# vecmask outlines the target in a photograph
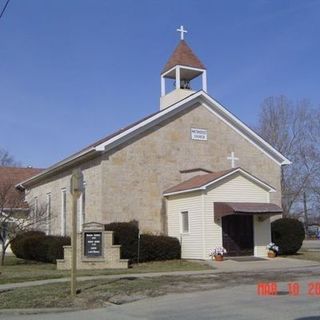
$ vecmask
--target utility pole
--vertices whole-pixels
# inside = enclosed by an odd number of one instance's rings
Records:
[[[77,201],[81,194],[83,189],[83,177],[82,173],[80,169],[75,169],[72,174],[70,186],[70,191],[72,195],[72,229],[71,244],[72,248],[71,271],[71,296],[76,296],[77,286],[77,229]]]

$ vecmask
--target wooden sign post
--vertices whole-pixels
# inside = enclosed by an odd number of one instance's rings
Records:
[[[74,296],[76,295],[76,291],[77,283],[76,279],[77,265],[77,201],[81,194],[83,190],[83,177],[82,173],[80,169],[75,169],[72,174],[70,186],[70,191],[72,195],[72,231],[71,244],[72,248],[71,271],[71,295]]]

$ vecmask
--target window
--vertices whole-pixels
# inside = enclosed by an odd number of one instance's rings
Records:
[[[38,197],[35,197],[34,199],[33,214],[33,221],[35,227],[38,221]]]
[[[51,193],[48,193],[47,196],[47,233],[48,235],[51,234],[51,217],[52,219],[51,214]]]
[[[188,233],[189,231],[189,218],[188,211],[185,211],[181,212],[182,229],[182,233]]]
[[[86,197],[86,184],[84,181],[83,186],[83,190],[78,200],[78,229],[81,233],[82,229],[82,226],[85,222],[85,215]]]
[[[64,236],[66,235],[66,221],[67,203],[67,197],[66,190],[64,187],[61,191],[61,235]]]

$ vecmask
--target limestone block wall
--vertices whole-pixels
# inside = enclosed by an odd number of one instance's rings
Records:
[[[86,215],[87,221],[96,221],[102,223],[107,223],[119,221],[139,220],[141,232],[162,233],[167,233],[167,220],[165,200],[162,195],[163,191],[176,184],[181,182],[182,176],[180,171],[199,167],[214,171],[228,170],[231,166],[227,158],[233,151],[240,160],[235,164],[276,188],[277,192],[270,194],[270,201],[281,206],[281,167],[274,161],[210,111],[205,106],[201,105],[190,109],[152,128],[129,141],[95,158],[81,164],[86,184]],[[26,199],[31,204],[34,197],[38,197],[39,201],[45,203],[47,193],[51,193],[52,211],[54,218],[52,224],[52,234],[61,234],[61,188],[67,188],[67,234],[70,234],[71,218],[71,196],[69,192],[71,169],[58,174],[27,191]],[[208,134],[208,141],[191,140],[190,128],[197,128],[206,129]]]
[[[102,256],[98,257],[88,257],[84,256],[84,244],[83,233],[77,233],[77,268],[81,270],[82,269],[124,269],[128,268],[128,260],[124,259],[120,259],[120,245],[113,245],[113,231],[102,231],[102,244],[103,252]],[[57,270],[70,270],[71,268],[72,246],[64,246],[64,259],[57,260]]]
[[[61,234],[62,193],[62,189],[66,189],[66,197],[67,201],[66,206],[67,211],[66,224],[66,230],[67,234],[70,234],[71,230],[72,197],[70,193],[70,182],[72,171],[72,169],[68,169],[48,179],[26,191],[26,201],[31,204],[34,202],[34,198],[37,197],[39,205],[46,206],[47,202],[47,194],[51,193],[51,209],[52,219],[50,219],[51,225],[51,234]],[[85,183],[86,184],[85,189],[86,194],[85,207],[87,221],[99,221],[103,220],[101,213],[101,173],[100,158],[95,158],[81,165]]]
[[[236,164],[276,188],[278,192],[271,194],[270,201],[281,205],[281,198],[280,179],[281,171],[280,166],[217,117],[210,112],[203,106],[198,106],[161,124],[122,146],[106,154],[102,162],[102,204],[103,216],[106,223],[114,221],[127,221],[133,219],[139,220],[142,232],[167,233],[167,221],[165,203],[162,196],[163,191],[181,181],[180,170],[184,170],[199,167],[214,171],[229,169],[231,165],[227,158],[233,151],[239,159]],[[208,130],[208,141],[191,140],[190,128],[200,128]]]

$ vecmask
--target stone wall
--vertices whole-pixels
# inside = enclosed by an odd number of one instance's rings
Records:
[[[239,159],[236,164],[276,188],[278,192],[271,194],[271,202],[280,204],[281,195],[280,188],[280,166],[204,107],[199,106],[170,121],[167,121],[116,150],[109,154],[105,155],[102,165],[103,181],[102,185],[103,201],[102,208],[105,222],[120,221],[127,221],[133,219],[139,220],[142,232],[166,232],[166,222],[165,207],[162,195],[163,191],[181,181],[180,170],[190,169],[199,167],[214,171],[229,169],[231,165],[227,158],[233,150]],[[208,130],[208,141],[191,140],[190,133],[190,128],[200,128]]]
[[[84,243],[83,239],[84,233],[77,233],[77,268],[81,270],[88,269],[124,269],[128,268],[128,260],[124,259],[120,259],[120,245],[113,245],[113,231],[102,231],[103,241],[103,253],[101,257],[88,257],[84,256]],[[71,268],[72,246],[64,246],[64,259],[57,259],[57,270],[70,270]]]
[[[32,204],[34,200],[34,197],[38,197],[39,206],[45,206],[47,202],[47,194],[51,193],[51,214],[52,212],[51,226],[52,234],[61,234],[61,221],[62,199],[62,189],[66,188],[67,198],[67,219],[66,224],[67,234],[70,234],[71,228],[72,197],[70,191],[70,181],[72,172],[72,168],[56,175],[43,181],[42,183],[35,186],[30,190],[26,190],[26,199],[28,203]],[[81,165],[81,167],[86,185],[85,187],[86,193],[86,213],[89,221],[101,221],[104,219],[101,215],[102,210],[101,207],[102,202],[101,199],[101,171],[100,158],[95,158]]]
[[[162,196],[163,191],[176,184],[181,182],[182,176],[179,171],[198,167],[213,171],[228,170],[231,166],[227,158],[233,151],[239,159],[236,164],[276,188],[278,192],[271,194],[271,202],[281,205],[281,195],[280,186],[281,170],[280,166],[220,119],[207,110],[204,106],[199,106],[190,109],[164,122],[117,148],[85,163],[81,166],[86,184],[86,218],[91,221],[106,223],[117,221],[128,221],[134,219],[139,221],[142,232],[167,233],[167,223],[165,201]],[[35,196],[44,201],[48,192],[52,193],[52,211],[56,217],[53,223],[53,233],[59,234],[61,229],[61,188],[67,187],[67,233],[69,233],[71,224],[71,198],[69,189],[71,170],[55,176],[32,188],[27,195],[28,203]],[[208,130],[208,141],[191,140],[190,128],[199,128]]]

